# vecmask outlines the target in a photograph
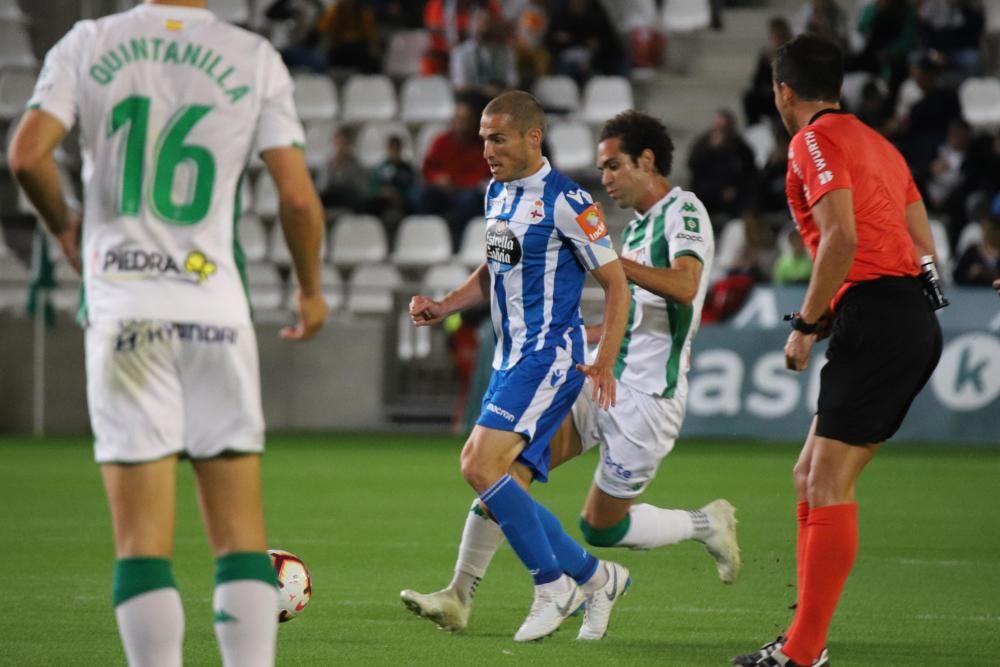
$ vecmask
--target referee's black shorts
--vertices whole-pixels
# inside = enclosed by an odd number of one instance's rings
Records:
[[[864,445],[886,441],[898,430],[913,400],[926,383],[937,364],[942,351],[942,336],[939,324],[918,278],[884,277],[856,285],[846,292],[837,307],[827,354],[828,362],[822,370],[817,414],[816,435],[855,445]]]

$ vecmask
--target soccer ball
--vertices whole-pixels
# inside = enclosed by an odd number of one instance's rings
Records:
[[[287,551],[272,548],[268,553],[276,573],[279,586],[279,622],[285,622],[291,620],[304,610],[311,598],[311,578],[307,567],[299,557]]]

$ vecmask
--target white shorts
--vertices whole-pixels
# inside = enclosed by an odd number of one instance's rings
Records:
[[[95,458],[98,463],[146,463],[179,453],[192,458],[211,458],[229,451],[253,453],[263,452],[264,424],[261,402],[257,347],[253,325],[184,324],[150,320],[90,323],[85,336],[89,412],[95,439]]]
[[[572,408],[573,420],[581,439],[582,448],[585,452],[600,443],[600,457],[594,477],[595,485],[610,496],[618,498],[633,498],[639,496],[654,477],[661,461],[672,449],[681,427],[687,403],[684,398],[665,398],[640,392],[619,381],[617,385],[616,405],[606,411],[593,403],[591,398],[592,388],[588,381]]]

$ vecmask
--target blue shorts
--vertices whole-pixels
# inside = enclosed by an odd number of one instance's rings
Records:
[[[553,347],[534,352],[524,357],[512,368],[502,371],[494,370],[482,404],[482,412],[476,424],[484,427],[521,434],[528,441],[517,460],[532,470],[534,478],[546,482],[550,463],[549,442],[569,413],[583,385],[585,376],[576,369],[576,364],[569,351],[564,348]]]

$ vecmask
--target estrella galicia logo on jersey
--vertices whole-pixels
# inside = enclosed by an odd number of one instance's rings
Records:
[[[607,228],[600,210],[596,205],[592,204],[575,217],[578,224],[585,234],[588,240],[592,242],[597,240],[607,235]]]
[[[500,274],[508,271],[520,262],[522,255],[521,246],[516,236],[502,220],[488,226],[486,233],[487,259],[491,262],[493,270]]]
[[[700,222],[699,218],[691,216],[683,216],[684,229],[689,232],[700,233]],[[689,204],[685,204],[684,211],[689,205],[693,209],[695,208]]]
[[[101,271],[108,273],[130,273],[143,274],[161,277],[169,277],[201,284],[217,272],[217,265],[201,251],[191,251],[181,264],[165,253],[132,248],[111,250],[105,253]]]

